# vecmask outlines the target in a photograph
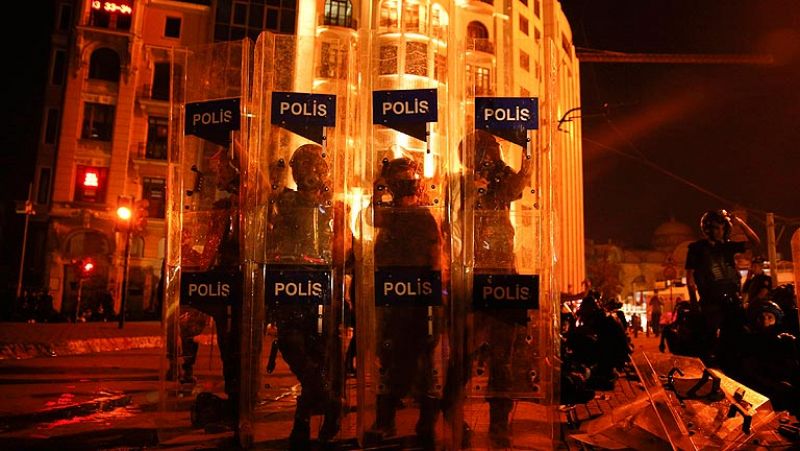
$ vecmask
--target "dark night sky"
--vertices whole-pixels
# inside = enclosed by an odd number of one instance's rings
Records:
[[[604,243],[607,239],[643,248],[648,245],[654,228],[671,217],[695,227],[703,210],[732,207],[734,202],[749,210],[750,222],[764,239],[764,212],[774,212],[780,225],[792,220],[779,242],[779,251],[788,257],[788,242],[800,219],[800,158],[797,151],[800,140],[800,2],[793,0],[656,0],[640,1],[562,0],[562,6],[571,24],[576,47],[640,53],[771,53],[778,63],[772,66],[640,64],[581,64],[581,104],[588,115],[605,102],[612,106],[607,117],[602,115],[583,118],[584,147],[585,213],[587,237]],[[692,187],[665,173],[672,173],[696,185]]]
[[[788,257],[788,241],[800,218],[800,147],[800,0],[561,0],[579,47],[629,52],[678,53],[773,53],[778,63],[772,66],[706,65],[581,64],[582,105],[586,113],[595,112],[604,102],[612,106],[608,115],[583,118],[586,236],[597,241],[613,240],[635,246],[648,246],[654,228],[671,216],[694,227],[701,213],[708,208],[730,208],[736,202],[751,210],[751,223],[763,235],[763,212],[773,211],[779,219],[790,218],[795,221],[783,234],[778,247]],[[0,266],[18,264],[22,217],[13,213],[13,199],[23,199],[33,174],[34,154],[41,121],[41,98],[47,70],[49,31],[52,24],[52,0],[20,3],[19,23],[27,24],[7,41],[5,59],[11,79],[1,84],[4,104],[0,126],[0,178],[4,186],[1,196]],[[690,181],[702,189],[693,188],[634,158],[644,158],[653,165]],[[724,201],[705,194],[703,190],[719,195]]]

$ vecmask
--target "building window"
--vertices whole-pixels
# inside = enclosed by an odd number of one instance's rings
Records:
[[[476,50],[488,53],[494,53],[493,45],[489,38],[489,32],[485,25],[477,21],[473,21],[468,24],[467,31],[467,48],[471,50]]]
[[[181,30],[181,18],[177,17],[167,17],[165,23],[164,36],[168,38],[180,38]]]
[[[539,29],[535,27],[534,30],[534,37],[537,42],[541,40],[541,33]]]
[[[120,60],[118,54],[114,50],[107,48],[99,48],[93,52],[90,58],[89,71],[89,79],[103,80],[111,82],[118,82],[120,75]]]
[[[491,95],[491,82],[490,69],[480,66],[466,65],[467,95],[471,94],[476,96],[487,95]]]
[[[411,32],[425,32],[424,27],[420,28],[420,5],[417,3],[405,2],[404,6],[403,21],[405,26],[405,30]]]
[[[84,114],[81,138],[110,142],[112,140],[113,126],[115,107],[110,105],[86,102],[84,108]]]
[[[530,56],[525,51],[521,50],[520,51],[520,66],[523,70],[528,71],[530,71]]]
[[[406,45],[406,69],[404,73],[422,76],[427,76],[428,73],[427,68],[427,46],[425,43],[415,42],[408,42]]]
[[[523,5],[528,6],[529,2],[528,4],[528,0],[520,0],[520,1]]]
[[[165,218],[165,212],[166,184],[165,179],[157,178],[143,177],[142,199],[148,200],[148,216],[152,218]]]
[[[216,21],[214,25],[214,41],[221,41],[237,40],[246,37],[255,38],[264,30],[287,34],[293,34],[295,30],[297,0],[260,0],[257,2],[231,1],[223,2],[216,2]]]
[[[475,80],[474,84],[475,88],[475,95],[491,95],[491,90],[490,69],[485,67],[475,66]]]
[[[57,22],[58,26],[57,30],[62,32],[69,31],[72,26],[72,5],[69,3],[61,3],[59,6],[58,17]]]
[[[534,2],[534,13],[537,18],[541,18],[541,0],[533,0]]]
[[[151,98],[157,100],[163,100],[168,101],[170,98],[170,63],[159,62],[154,64],[152,87],[151,94]]]
[[[522,33],[526,35],[530,34],[529,33],[529,23],[528,19],[521,15],[519,15],[519,28]]]
[[[383,45],[380,47],[379,64],[379,74],[383,75],[394,74],[398,73],[398,48],[394,45]]]
[[[319,72],[318,76],[321,78],[346,78],[346,65],[345,54],[341,51],[337,45],[329,42],[322,42]]]
[[[530,97],[530,91],[527,89],[523,87],[520,87],[520,96],[523,97]]]
[[[348,0],[325,0],[325,12],[324,23],[325,25],[346,27],[352,27],[352,3]]]
[[[447,72],[447,61],[446,56],[438,53],[434,54],[434,79],[441,81],[445,81]]]
[[[468,38],[473,40],[478,39],[488,39],[489,37],[488,29],[481,23],[477,21],[473,21],[468,24],[467,30],[467,34]]]
[[[167,157],[168,133],[168,119],[160,117],[148,117],[148,123],[146,153],[145,157],[148,159],[165,160]]]
[[[387,0],[382,3],[380,11],[380,17],[379,21],[380,27],[393,29],[398,27],[398,13],[395,1],[390,2]]]
[[[99,167],[78,165],[76,172],[74,202],[96,203],[100,204],[105,203],[106,198],[108,167]]]
[[[116,0],[112,1],[102,0],[95,0],[90,3],[91,12],[90,17],[90,26],[115,30],[126,31],[130,29],[132,12],[132,2],[129,0]]]
[[[144,257],[145,242],[143,237],[139,236],[131,236],[130,253],[130,257],[135,257],[139,258]]]
[[[438,38],[443,38],[445,33],[444,27],[446,24],[447,17],[445,12],[443,12],[441,8],[438,4],[434,4],[431,8],[431,24],[433,35]]]
[[[56,49],[53,54],[53,60],[50,81],[52,85],[63,85],[66,73],[66,52],[61,49]]]
[[[37,204],[46,204],[49,202],[50,188],[51,168],[40,168],[38,184],[37,191]]]
[[[57,139],[60,116],[60,110],[55,108],[49,108],[46,114],[46,118],[44,136],[44,144],[55,144]]]
[[[232,22],[233,25],[239,25],[243,26],[247,24],[247,3],[241,2],[234,2],[234,6]]]

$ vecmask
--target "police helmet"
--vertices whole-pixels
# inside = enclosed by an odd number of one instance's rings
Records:
[[[766,301],[759,304],[757,308],[756,312],[759,316],[764,313],[770,313],[774,316],[776,321],[776,325],[780,323],[784,315],[783,311],[780,306],[776,303],[772,301]]]

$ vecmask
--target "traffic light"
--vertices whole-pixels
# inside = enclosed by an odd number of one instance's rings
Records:
[[[124,196],[119,196],[118,199],[116,212],[118,220],[117,222],[118,230],[126,230],[131,224],[134,218],[134,210],[133,201],[130,197]]]
[[[134,216],[133,221],[133,229],[140,234],[144,234],[147,229],[147,219],[149,215],[149,201],[146,199],[142,199],[136,202],[136,207]]]
[[[93,275],[96,268],[95,262],[90,258],[85,258],[78,261],[78,267],[81,278],[88,278]]]

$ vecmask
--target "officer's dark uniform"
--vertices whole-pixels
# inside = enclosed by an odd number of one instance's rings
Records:
[[[434,329],[431,335],[428,329],[428,308],[424,306],[385,306],[378,309],[378,347],[377,352],[381,368],[380,385],[377,400],[377,415],[375,429],[386,435],[395,435],[395,414],[401,400],[411,392],[420,403],[420,414],[415,430],[421,441],[431,444],[434,440],[434,428],[439,409],[440,394],[434,385],[434,350],[438,341],[441,318],[434,318]],[[402,207],[397,204],[397,199],[414,197],[419,200],[419,180],[400,179],[397,174],[415,172],[416,164],[409,159],[399,158],[385,163],[383,172],[390,192],[395,200],[386,204],[379,203],[375,208],[375,225],[378,231],[375,241],[375,262],[377,267],[404,267],[436,270],[440,269],[441,237],[438,224],[428,208],[417,205]]]
[[[302,391],[297,401],[293,429],[290,436],[290,447],[297,449],[305,448],[309,439],[311,414],[325,414],[325,420],[318,439],[325,441],[332,439],[339,431],[339,422],[341,373],[338,359],[340,338],[337,325],[341,323],[337,308],[326,307],[322,334],[318,329],[318,305],[280,305],[267,307],[277,326],[278,347],[282,356],[302,386]],[[268,254],[271,264],[291,265],[293,269],[307,271],[334,266],[336,280],[341,280],[343,257],[342,242],[334,242],[333,226],[335,209],[339,215],[343,207],[331,203],[332,196],[324,180],[327,175],[327,166],[321,156],[321,147],[314,145],[304,145],[296,151],[291,163],[294,177],[298,182],[298,191],[287,189],[276,195],[270,205],[270,221],[271,231]],[[336,299],[342,299],[341,286],[337,282],[332,296]],[[308,186],[297,179],[310,176],[316,178]],[[323,164],[316,175],[312,169],[315,164]]]

